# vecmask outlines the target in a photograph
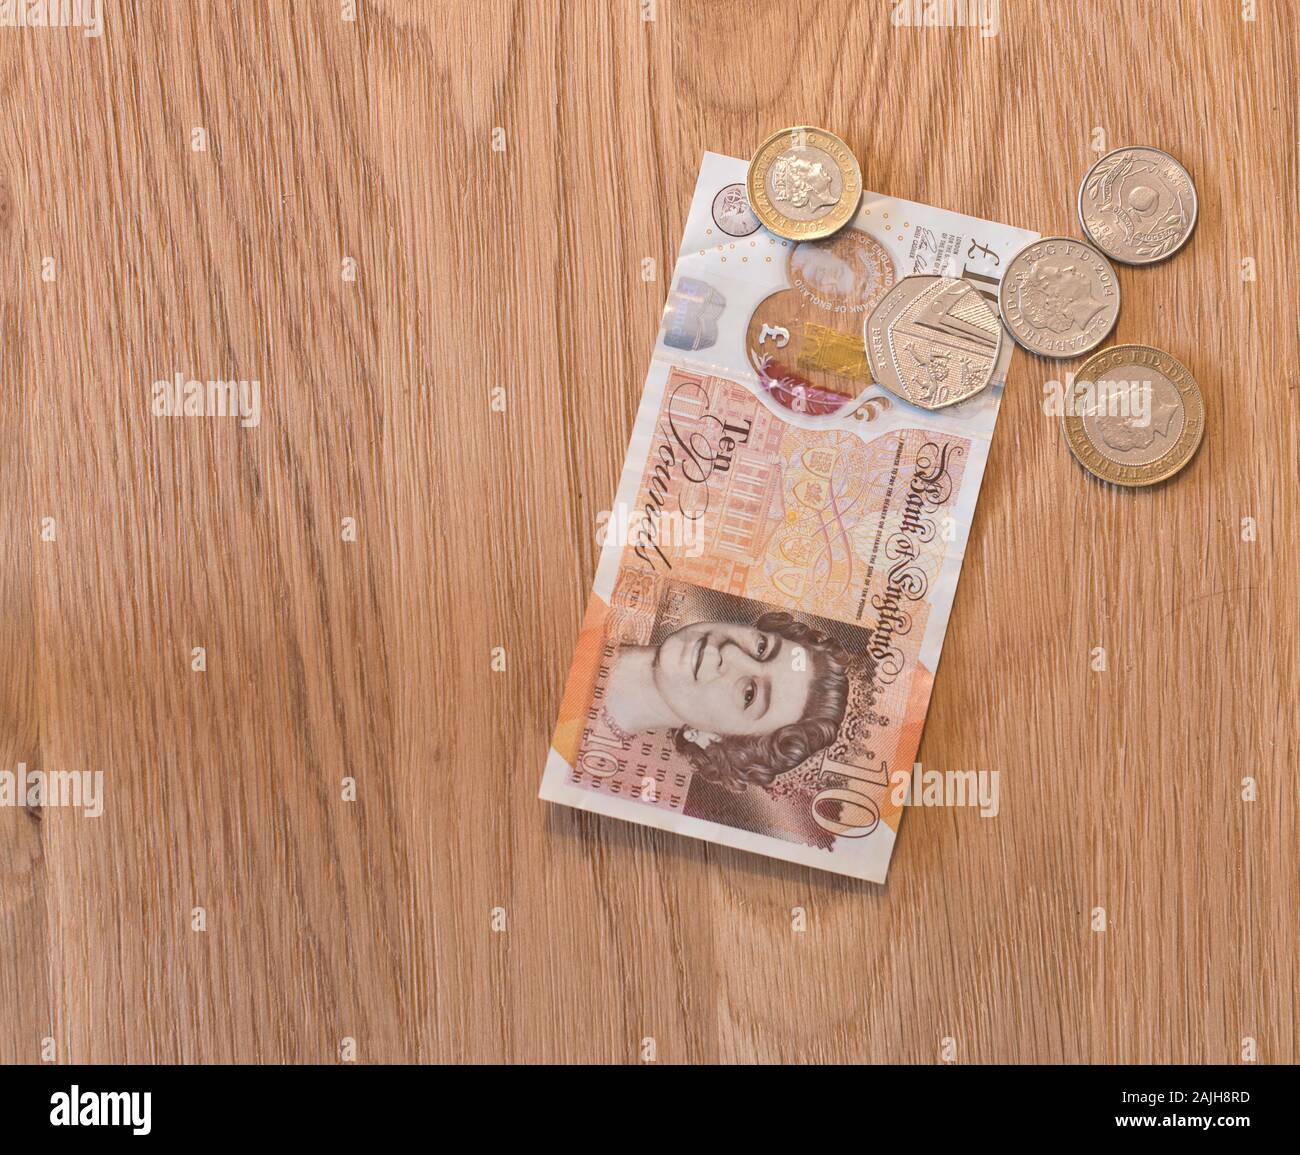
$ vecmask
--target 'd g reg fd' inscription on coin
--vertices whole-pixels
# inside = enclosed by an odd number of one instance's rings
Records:
[[[806,126],[781,130],[763,142],[750,163],[746,184],[749,203],[763,225],[780,237],[795,240],[813,240],[829,236],[844,226],[856,212],[862,196],[862,179],[857,160],[844,142],[827,130]]]
[[[1107,261],[1089,245],[1064,237],[1049,237],[1029,244],[1012,258],[998,290],[1002,318],[1012,336],[1025,350],[1046,357],[1066,358],[1092,351],[1112,330],[1118,317],[1121,296],[1115,273]]]

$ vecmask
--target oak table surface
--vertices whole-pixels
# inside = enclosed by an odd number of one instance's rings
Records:
[[[102,37],[66,29],[0,29],[0,315],[2,319],[0,771],[103,771],[103,816],[50,806],[0,808],[0,990],[16,993],[0,1023],[3,1061],[335,1062],[350,1038],[358,1061],[614,1061],[689,1061],[1232,1062],[1296,1062],[1300,966],[1295,492],[1300,466],[1296,248],[1300,20],[1293,5],[1260,0],[1253,21],[1235,3],[1003,2],[997,30],[897,26],[894,3],[413,2],[264,4],[105,2]],[[1201,218],[1189,246],[1164,265],[1119,271],[1124,306],[1112,342],[1151,342],[1186,362],[1206,395],[1207,437],[1187,471],[1150,492],[1112,490],[1083,473],[1043,409],[1044,385],[1078,365],[1015,355],[919,755],[926,768],[998,770],[1001,814],[919,807],[905,814],[887,885],[862,883],[544,804],[535,795],[596,558],[596,518],[611,503],[702,153],[745,156],[775,127],[824,123],[858,153],[868,188],[1043,232],[1076,235],[1075,191],[1099,144],[1152,143],[1179,157],[1197,181]],[[261,421],[155,417],[152,383],[175,376],[258,380]]]

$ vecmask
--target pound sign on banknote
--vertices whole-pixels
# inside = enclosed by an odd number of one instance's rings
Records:
[[[777,348],[783,348],[788,344],[790,337],[788,329],[764,323],[758,336],[758,343],[763,346],[770,338],[775,340]]]

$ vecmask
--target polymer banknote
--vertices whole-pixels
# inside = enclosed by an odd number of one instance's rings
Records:
[[[827,239],[799,244],[763,230],[745,199],[746,161],[706,153],[613,508],[602,517],[599,562],[539,792],[546,800],[880,883],[885,877],[897,835],[1013,347],[1004,341],[991,386],[970,399],[935,412],[913,406],[873,383],[862,341],[869,311],[899,278],[923,273],[964,278],[996,306],[1002,270],[1035,233],[867,191],[851,224]],[[940,346],[925,343],[926,371],[940,388],[950,366]]]

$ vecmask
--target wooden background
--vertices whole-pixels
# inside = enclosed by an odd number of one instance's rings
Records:
[[[1178,2],[1003,2],[999,34],[893,27],[886,3],[661,1],[649,22],[638,0],[502,3],[361,0],[351,22],[340,0],[294,3],[106,2],[102,39],[72,31],[0,29],[0,527],[0,769],[103,770],[107,805],[99,820],[52,808],[0,810],[0,1059],[79,1061],[337,1061],[348,1037],[359,1061],[639,1061],[650,1037],[660,1060],[938,1062],[947,1037],[958,1061],[1239,1061],[1247,1037],[1264,1063],[1300,1060],[1294,1023],[1300,996],[1296,524],[1300,448],[1296,250],[1300,18],[1283,0]],[[535,797],[594,562],[596,516],[611,501],[702,152],[746,155],[774,128],[802,121],[830,126],[861,156],[867,187],[1050,233],[1077,233],[1074,197],[1094,144],[1153,143],[1179,156],[1197,180],[1201,222],[1189,247],[1165,266],[1120,272],[1124,306],[1114,340],[1151,341],[1188,363],[1206,395],[1207,440],[1185,474],[1153,492],[1115,492],[1083,474],[1041,406],[1043,382],[1071,366],[1016,355],[920,754],[927,768],[999,770],[1002,814],[920,809],[905,815],[888,885],[873,886],[557,808]],[[262,423],[152,417],[152,382],[175,375],[259,379]]]

